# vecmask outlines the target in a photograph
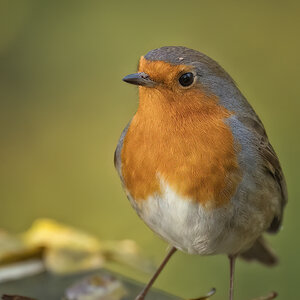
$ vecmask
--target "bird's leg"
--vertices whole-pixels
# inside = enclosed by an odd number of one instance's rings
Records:
[[[136,300],[143,300],[147,294],[149,290],[155,281],[159,274],[160,274],[164,267],[167,263],[171,257],[176,251],[177,249],[174,247],[172,247],[170,251],[168,253],[159,267],[156,271],[153,276],[145,287],[141,292],[135,299]]]
[[[234,284],[234,279],[235,263],[237,255],[229,255],[230,267],[230,282],[229,299],[232,300],[233,300]]]

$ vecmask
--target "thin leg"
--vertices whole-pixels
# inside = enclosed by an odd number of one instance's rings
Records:
[[[234,286],[234,275],[235,267],[236,255],[231,255],[233,256],[229,256],[230,264],[230,284],[229,299],[232,300],[233,300]]]
[[[176,251],[177,249],[174,247],[172,247],[170,251],[168,253],[159,267],[151,279],[145,287],[141,292],[135,299],[136,300],[143,300],[147,294],[149,290],[155,281],[159,274],[160,274],[164,267],[167,263],[171,257]]]

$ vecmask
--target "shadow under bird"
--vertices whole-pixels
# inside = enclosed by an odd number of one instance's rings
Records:
[[[247,260],[255,260],[267,265],[276,265],[277,258],[266,244],[263,237],[264,232],[276,233],[280,228],[287,197],[286,185],[279,161],[274,150],[269,141],[263,124],[251,106],[239,90],[233,80],[219,64],[207,56],[197,51],[184,47],[163,47],[149,52],[139,60],[138,72],[122,78],[125,82],[139,86],[139,105],[137,111],[122,133],[115,152],[115,165],[130,203],[138,214],[149,227],[172,246],[170,251],[149,283],[136,299],[142,300],[166,263],[177,249],[190,254],[207,255],[226,254],[230,259],[230,286],[229,299],[233,300],[233,282],[235,261],[238,256]]]

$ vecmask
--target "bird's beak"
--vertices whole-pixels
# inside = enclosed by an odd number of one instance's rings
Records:
[[[124,81],[131,84],[143,86],[148,87],[153,87],[157,84],[152,80],[150,79],[149,75],[143,72],[138,72],[140,73],[136,73],[128,75],[123,78],[123,82]]]

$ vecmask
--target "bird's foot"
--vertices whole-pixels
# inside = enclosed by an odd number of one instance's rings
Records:
[[[192,299],[189,300],[209,300],[211,296],[212,297],[216,292],[216,289],[214,288],[212,288],[206,295],[198,298]]]

